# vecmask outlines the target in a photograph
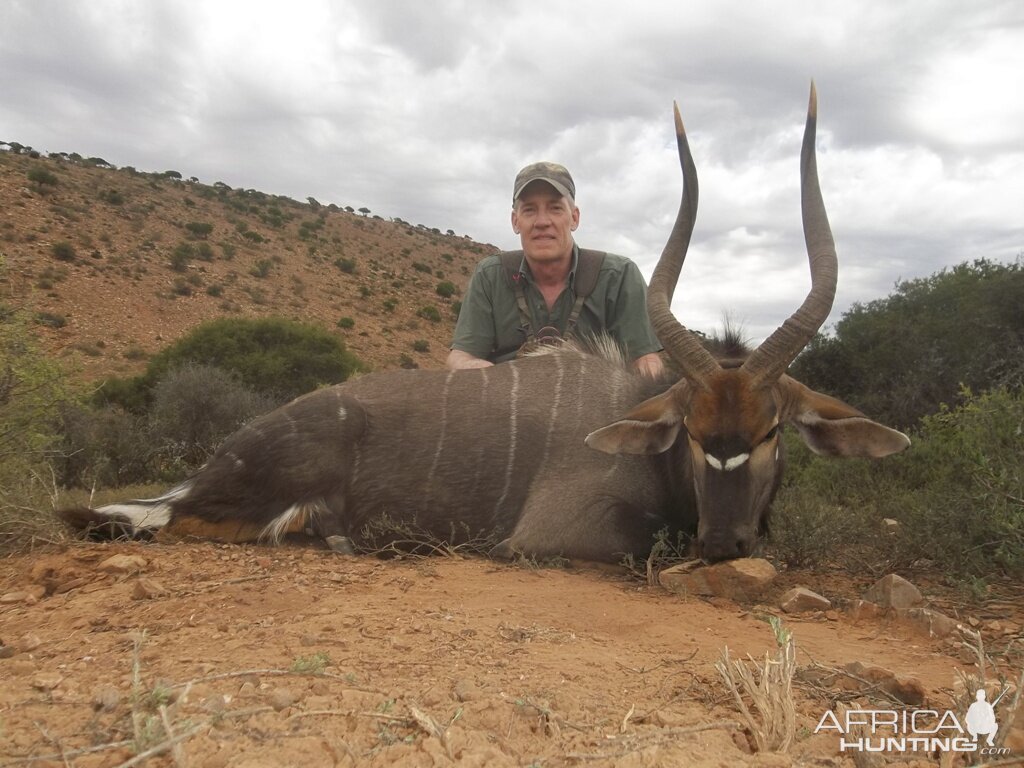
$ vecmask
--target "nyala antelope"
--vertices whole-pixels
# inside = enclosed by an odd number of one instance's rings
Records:
[[[802,220],[813,285],[802,305],[754,351],[736,356],[715,356],[671,314],[670,304],[692,233],[697,205],[697,176],[678,109],[674,119],[685,188],[676,222],[651,280],[647,310],[656,333],[680,372],[656,380],[636,374],[608,344],[562,346],[491,368],[456,371],[399,371],[374,374],[307,394],[246,425],[230,436],[197,474],[159,498],[65,511],[65,518],[81,527],[101,523],[137,534],[156,531],[230,541],[275,540],[292,531],[363,545],[380,522],[413,528],[444,541],[461,538],[493,541],[492,555],[557,556],[616,563],[626,554],[645,558],[660,531],[695,533],[697,554],[710,562],[750,555],[763,530],[784,469],[780,429],[789,423],[815,453],[840,457],[885,457],[910,445],[906,435],[875,422],[844,402],[809,389],[784,372],[820,327],[831,309],[837,280],[837,256],[820,191],[815,158],[816,94],[812,85],[801,156]]]

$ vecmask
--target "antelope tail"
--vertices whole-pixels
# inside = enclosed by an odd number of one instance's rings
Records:
[[[59,510],[57,514],[68,525],[91,539],[148,539],[169,522],[173,502],[187,495],[192,486],[193,480],[189,479],[171,489],[159,497],[148,499],[134,499],[106,505],[95,509],[79,506]]]

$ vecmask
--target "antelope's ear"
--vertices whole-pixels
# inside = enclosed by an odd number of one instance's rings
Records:
[[[859,457],[880,458],[905,450],[911,443],[905,434],[873,421],[843,401],[815,391],[788,376],[782,376],[777,386],[781,397],[780,419],[792,424],[798,431],[805,443],[817,454],[838,457]]]
[[[679,404],[680,394],[675,387],[664,393],[648,399],[631,410],[624,418],[592,432],[585,439],[586,446],[610,454],[655,454],[663,452],[674,444],[683,426],[683,412]]]

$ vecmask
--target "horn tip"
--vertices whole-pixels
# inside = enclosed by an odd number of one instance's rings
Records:
[[[812,77],[810,88],[810,93],[808,111],[808,116],[817,118],[817,94],[815,82]]]
[[[681,136],[685,134],[685,130],[677,102],[673,101],[673,105],[675,125],[677,136]]]

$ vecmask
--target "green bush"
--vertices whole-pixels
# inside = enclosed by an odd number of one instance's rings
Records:
[[[176,272],[186,272],[189,262],[194,258],[195,250],[191,244],[182,242],[176,247],[170,256],[170,266]]]
[[[39,468],[58,437],[54,422],[59,409],[68,396],[60,368],[39,350],[23,313],[11,311],[5,307],[0,313],[0,497],[8,486],[19,484],[26,474]]]
[[[442,317],[436,306],[431,305],[427,305],[420,308],[417,312],[417,316],[432,322],[441,322]]]
[[[867,460],[832,460],[815,457],[796,439],[788,440],[790,458],[785,483],[776,502],[772,551],[792,564],[830,563],[859,571],[869,568],[906,568],[926,562],[955,577],[989,577],[1024,574],[1024,461],[1024,393],[999,390],[978,396],[965,393],[963,405],[922,419],[907,452],[874,463]],[[896,535],[883,531],[882,522],[887,517],[900,522]]]
[[[194,221],[186,223],[185,228],[195,237],[200,238],[204,238],[213,232],[213,224],[206,222],[202,222]]]
[[[51,253],[58,260],[67,262],[74,261],[76,257],[76,251],[74,247],[70,242],[64,241],[55,242],[51,247]]]
[[[356,272],[356,263],[354,259],[348,258],[340,257],[333,262],[336,267],[338,267],[343,273],[352,274]]]
[[[428,340],[418,339],[412,342],[412,349],[417,352],[424,353],[428,352],[430,348]]]
[[[343,329],[349,329],[354,327],[356,321],[351,317],[345,316],[340,318],[337,322],[337,326]]]
[[[250,270],[250,274],[255,277],[263,279],[268,276],[273,266],[273,260],[269,259],[260,259]]]
[[[248,387],[283,402],[323,385],[338,383],[363,367],[360,361],[348,351],[339,337],[319,327],[279,318],[222,318],[204,323],[176,342],[153,356],[142,377],[108,380],[98,393],[98,401],[115,403],[137,412],[145,411],[152,404],[154,387],[170,371],[191,363],[208,365],[227,371]]]
[[[1020,309],[1024,301],[1024,260],[1011,264],[1000,264],[982,259],[958,265],[925,278],[902,282],[889,297],[864,304],[855,304],[836,325],[834,335],[818,334],[793,364],[791,374],[808,385],[839,397],[884,423],[899,427],[913,427],[922,416],[936,412],[941,404],[953,404],[962,385],[980,391],[1024,385],[1024,314]]]
[[[54,186],[58,185],[58,179],[56,175],[46,169],[39,167],[33,167],[26,174],[28,180],[37,184],[41,187]]]
[[[436,289],[436,293],[443,298],[450,298],[455,295],[458,291],[457,287],[451,281],[444,281],[437,284]]]

